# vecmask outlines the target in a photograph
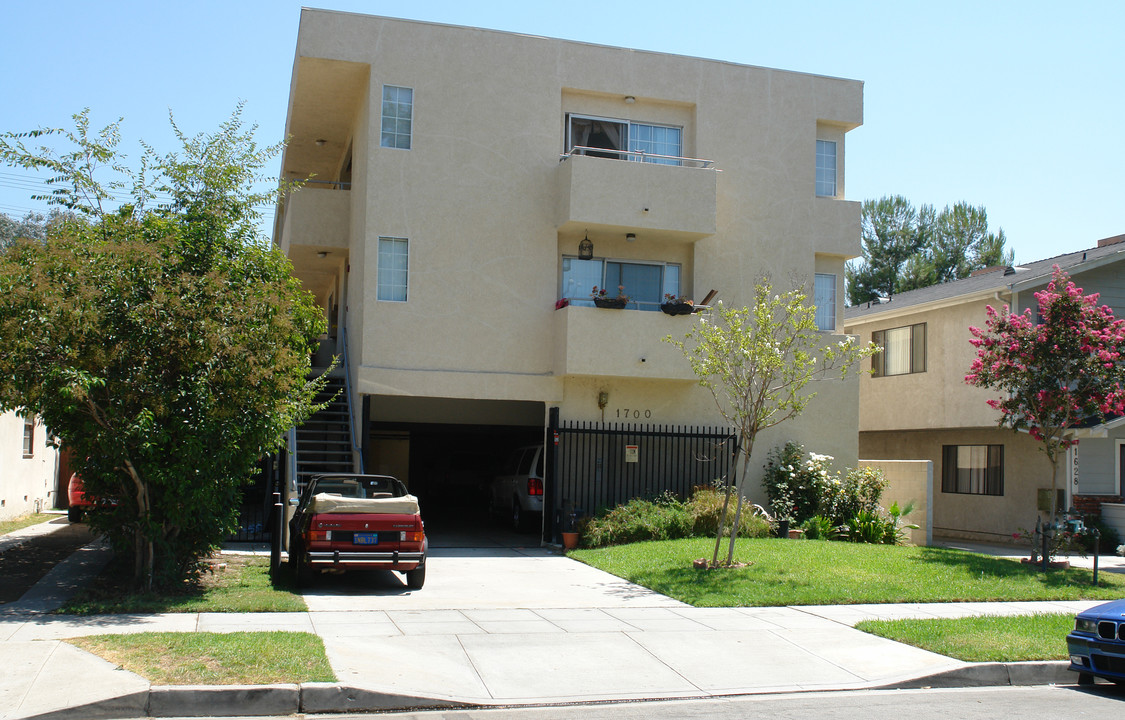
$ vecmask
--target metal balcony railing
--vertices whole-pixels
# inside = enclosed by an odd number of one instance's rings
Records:
[[[663,155],[638,151],[631,151],[583,146],[575,146],[569,152],[560,154],[560,162],[563,162],[572,156],[610,156],[614,159],[682,167],[690,167],[714,169],[714,161],[703,159]]]

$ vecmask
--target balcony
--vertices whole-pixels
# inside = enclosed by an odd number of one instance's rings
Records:
[[[813,202],[813,222],[814,252],[833,255],[839,255],[850,258],[862,255],[861,232],[861,204],[857,202],[818,197]]]
[[[664,336],[682,337],[697,316],[670,316],[661,312],[603,309],[588,307],[569,306],[555,312],[555,361],[554,372],[556,376],[576,375],[686,381],[697,381],[688,361],[677,347],[663,341]]]
[[[691,243],[716,233],[717,172],[710,162],[680,158],[666,158],[675,165],[582,155],[577,152],[583,148],[575,148],[575,152],[563,155],[557,170],[557,209],[556,226],[559,231],[605,231],[623,234],[631,231],[646,238]]]
[[[350,189],[328,189],[309,184],[290,194],[286,199],[280,246],[283,252],[291,256],[291,247],[302,245],[329,248],[346,249],[348,245],[350,210]]]

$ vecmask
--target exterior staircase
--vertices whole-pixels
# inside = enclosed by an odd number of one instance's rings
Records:
[[[356,472],[352,439],[352,417],[344,374],[335,370],[317,398],[317,403],[328,402],[327,406],[313,415],[302,425],[297,428],[295,448],[297,491],[302,491],[310,479],[317,474],[336,472]]]

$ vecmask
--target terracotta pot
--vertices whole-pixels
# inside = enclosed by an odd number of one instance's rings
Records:
[[[796,528],[788,530],[788,535],[789,539],[802,539],[804,532],[802,529],[794,529]]]
[[[562,532],[562,536],[564,548],[569,550],[577,548],[579,543],[579,534],[576,532]]]

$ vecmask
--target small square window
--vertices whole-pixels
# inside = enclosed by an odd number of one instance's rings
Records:
[[[926,372],[926,323],[872,332],[872,340],[879,350],[872,356],[872,377],[890,376]]]
[[[1003,445],[944,445],[942,455],[942,493],[1003,496]]]

